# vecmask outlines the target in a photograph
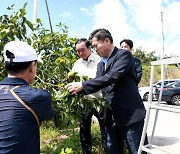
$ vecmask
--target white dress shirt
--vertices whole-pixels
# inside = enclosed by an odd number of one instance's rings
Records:
[[[92,52],[90,56],[89,56],[87,61],[86,61],[81,58],[80,58],[75,62],[73,67],[72,70],[73,72],[77,72],[80,77],[84,76],[88,76],[88,78],[95,78],[96,76],[97,69],[97,65],[101,60],[101,59],[97,54],[93,53]],[[92,94],[90,94],[87,96],[91,98],[98,97],[96,98],[101,98],[102,96],[101,92],[100,91]]]

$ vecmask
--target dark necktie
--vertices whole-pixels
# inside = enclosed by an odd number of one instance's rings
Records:
[[[104,75],[105,71],[105,63],[103,61],[102,66],[102,72]]]
[[[107,58],[103,57],[102,60],[102,69],[103,75],[105,73],[107,61]]]

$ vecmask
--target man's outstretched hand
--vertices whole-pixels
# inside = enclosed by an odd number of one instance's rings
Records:
[[[84,89],[83,88],[83,87],[81,82],[73,82],[68,84],[64,87],[66,88],[67,88],[67,89],[72,95],[76,94]]]

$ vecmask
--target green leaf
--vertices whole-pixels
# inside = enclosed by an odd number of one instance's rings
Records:
[[[26,19],[25,22],[32,31],[34,30],[33,25],[30,21]]]
[[[30,44],[31,46],[32,42],[31,38],[28,38],[27,40],[28,44]]]
[[[6,9],[11,10],[13,9],[15,5],[14,4],[12,5]]]

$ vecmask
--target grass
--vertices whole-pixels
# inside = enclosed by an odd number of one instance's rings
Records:
[[[41,139],[41,154],[78,154],[82,153],[79,135],[79,128],[70,129],[66,129],[60,130],[56,128],[55,127],[52,121],[48,122],[43,123],[40,129]],[[101,136],[98,123],[92,123],[91,131],[92,137],[92,154],[104,154],[104,152],[101,141]]]
[[[79,135],[79,128],[72,128],[60,130],[55,127],[52,121],[48,122],[44,122],[41,127],[40,130],[41,139],[40,141],[41,145],[40,147],[41,151],[41,154],[80,154],[82,153]],[[92,123],[91,127],[92,143],[92,154],[105,154],[102,144],[101,139],[101,135],[98,123]],[[126,147],[125,152],[125,154],[129,154],[129,153]]]

